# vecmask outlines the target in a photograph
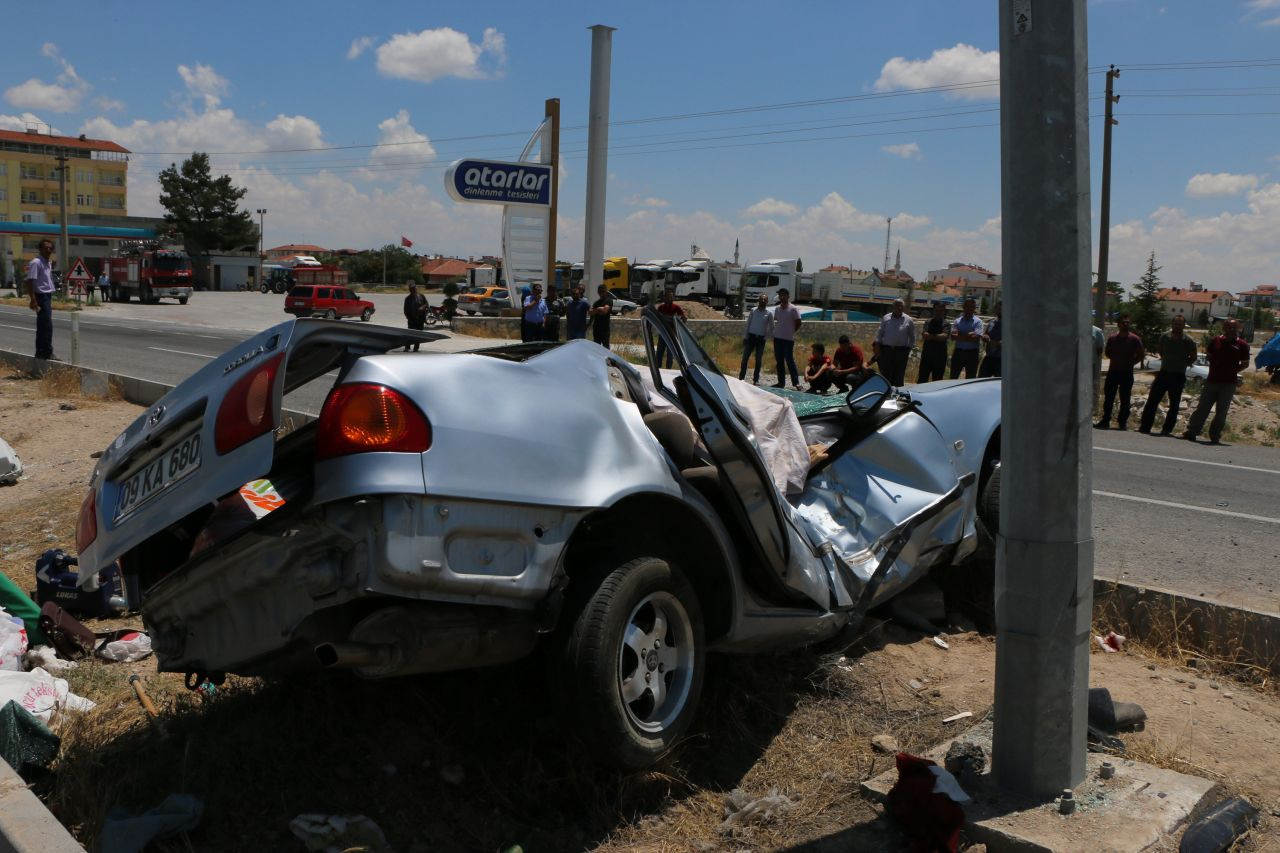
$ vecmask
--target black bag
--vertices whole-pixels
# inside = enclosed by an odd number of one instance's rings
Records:
[[[42,606],[38,624],[59,655],[67,659],[76,659],[90,653],[95,647],[97,638],[94,632],[85,626],[60,607],[57,603],[50,601]]]

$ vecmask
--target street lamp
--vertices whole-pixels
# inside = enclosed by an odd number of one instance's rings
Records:
[[[260,291],[264,283],[263,277],[263,249],[264,243],[263,239],[264,225],[264,219],[267,211],[265,208],[255,209],[260,218],[258,258],[257,281]]]

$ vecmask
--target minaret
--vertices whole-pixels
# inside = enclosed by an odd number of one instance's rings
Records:
[[[900,277],[901,273],[901,252],[900,245],[897,249],[895,263],[895,275]]]

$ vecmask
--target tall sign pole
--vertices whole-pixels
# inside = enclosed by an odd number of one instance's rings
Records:
[[[69,273],[70,258],[69,253],[67,189],[67,174],[69,157],[65,148],[59,148],[55,158],[59,164],[59,214],[60,222],[59,265],[63,278],[61,289],[64,294],[68,293],[69,284],[66,277]]]
[[[611,60],[611,41],[614,28],[603,25],[591,26],[592,38],[588,130],[587,192],[585,218],[584,275],[587,294],[594,294],[598,286],[603,283],[603,267],[609,114],[610,110]]]
[[[545,101],[545,117],[549,125],[549,144],[543,142],[542,161],[551,165],[550,200],[547,228],[547,250],[544,285],[549,286],[554,283],[557,245],[558,188],[559,164],[560,102],[558,98],[552,98]]]
[[[1106,73],[1101,188],[1097,279],[1094,308],[1097,326],[1104,329],[1108,295],[1106,289],[1109,270],[1109,236],[1111,177],[1112,128],[1117,122],[1113,117],[1113,106],[1120,98],[1113,94],[1113,82],[1121,73],[1113,64]]]
[[[1090,369],[1092,361],[1089,322],[1091,279],[1086,0],[1000,0],[1001,157],[1004,294],[1007,357],[1003,375],[1000,515],[996,570],[996,679],[992,767],[999,785],[1007,789],[1045,797],[1082,782],[1085,773],[1089,636],[1092,596]]]

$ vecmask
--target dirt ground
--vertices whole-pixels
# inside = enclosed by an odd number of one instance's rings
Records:
[[[95,841],[104,813],[115,805],[142,811],[174,792],[194,792],[207,804],[202,827],[187,838],[157,846],[161,850],[303,849],[288,835],[288,820],[303,812],[367,814],[384,829],[395,851],[507,850],[696,851],[710,850],[873,851],[900,849],[904,841],[879,808],[859,795],[858,783],[892,766],[892,756],[874,751],[870,737],[889,733],[906,751],[920,751],[961,731],[941,720],[964,710],[980,719],[992,702],[995,640],[975,630],[951,633],[945,650],[919,634],[886,624],[856,642],[776,656],[711,660],[701,714],[688,739],[650,772],[624,775],[599,768],[553,714],[537,660],[493,670],[373,682],[337,677],[271,681],[235,678],[213,693],[187,692],[176,674],[156,674],[153,660],[129,666],[91,662],[68,674],[74,691],[100,702],[95,712],[62,722],[63,751],[52,772],[35,790],[84,844]],[[1131,650],[1091,658],[1091,683],[1147,709],[1147,731],[1124,736],[1133,757],[1221,782],[1225,789],[1244,793],[1263,809],[1263,825],[1238,849],[1280,852],[1280,696],[1270,683],[1245,684]],[[87,400],[63,385],[0,374],[0,433],[15,446],[28,471],[17,485],[0,489],[0,567],[24,588],[31,586],[34,560],[47,547],[73,548],[74,519],[97,451],[141,411],[125,402]],[[726,805],[734,789],[747,799],[780,794],[774,812],[739,826],[725,827]],[[138,671],[162,712],[159,725],[147,720],[125,680]]]

